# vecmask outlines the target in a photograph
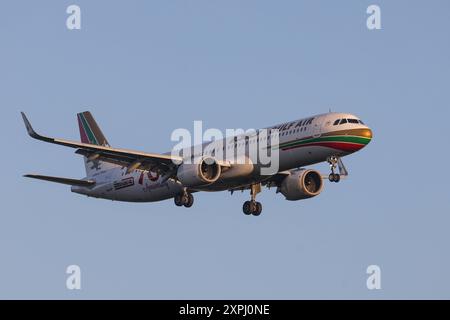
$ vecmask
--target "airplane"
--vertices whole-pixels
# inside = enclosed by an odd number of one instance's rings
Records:
[[[363,149],[372,139],[372,130],[357,117],[351,114],[331,112],[284,123],[266,128],[266,136],[259,130],[253,135],[237,135],[202,144],[200,148],[191,147],[182,149],[179,156],[172,152],[160,154],[121,149],[111,147],[91,113],[86,111],[77,114],[81,142],[72,141],[48,137],[36,133],[24,113],[21,113],[28,133],[32,138],[46,142],[76,149],[75,153],[83,156],[86,170],[86,178],[76,179],[30,174],[23,175],[26,177],[70,185],[72,192],[96,198],[130,202],[152,202],[173,199],[176,206],[192,207],[194,200],[193,193],[201,191],[239,191],[250,190],[250,200],[244,202],[242,209],[245,215],[260,216],[263,205],[255,200],[262,187],[276,187],[276,193],[280,193],[288,200],[293,201],[311,198],[320,194],[323,189],[323,181],[338,182],[349,175],[341,158]],[[249,158],[251,144],[263,145],[269,150],[278,150],[278,170],[272,174],[262,174],[262,164]],[[321,175],[318,171],[304,167],[327,161],[332,172],[327,176]],[[232,161],[237,159],[232,151],[244,147],[243,159],[241,162]],[[215,158],[217,148],[221,148],[224,153],[223,159]]]

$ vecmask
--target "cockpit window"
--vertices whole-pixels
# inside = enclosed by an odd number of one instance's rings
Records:
[[[347,124],[345,123],[357,124],[361,124],[365,125],[362,121],[358,119],[354,119],[350,118],[351,119],[337,119],[333,124],[334,126],[338,125]]]

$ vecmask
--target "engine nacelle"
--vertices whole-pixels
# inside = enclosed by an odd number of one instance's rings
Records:
[[[319,195],[323,188],[323,183],[322,178],[319,172],[312,170],[301,169],[293,172],[282,181],[279,191],[285,196],[286,200],[300,200],[309,198]]]
[[[212,158],[203,158],[191,164],[181,164],[177,172],[177,177],[180,182],[186,187],[196,187],[208,185],[216,182],[221,174],[221,166]]]

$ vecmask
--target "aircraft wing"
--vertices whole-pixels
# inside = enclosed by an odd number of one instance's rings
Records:
[[[178,164],[182,162],[182,157],[174,157],[170,155],[156,154],[123,149],[114,148],[107,146],[103,146],[59,139],[43,136],[35,132],[25,114],[21,112],[28,133],[32,138],[50,143],[56,144],[77,149],[76,153],[81,154],[92,160],[101,160],[107,162],[123,165],[124,167],[128,167],[129,172],[135,169],[152,170],[157,170],[168,175],[172,175],[174,172]]]

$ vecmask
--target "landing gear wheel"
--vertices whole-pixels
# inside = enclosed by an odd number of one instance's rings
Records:
[[[181,195],[176,195],[174,198],[174,202],[176,206],[182,206],[183,204],[183,196]]]
[[[192,194],[185,192],[187,193],[181,194],[179,194],[174,197],[174,202],[176,206],[184,206],[188,208],[192,206],[194,202],[194,198]]]
[[[330,182],[336,182],[336,183],[340,181],[340,174],[332,173],[328,176],[330,177],[328,178]]]
[[[340,180],[340,174],[334,174],[334,182],[338,183]]]
[[[187,193],[185,197],[182,198],[185,198],[184,205],[187,208],[193,207],[192,206],[194,202],[194,198],[192,194],[188,193]]]
[[[245,201],[243,205],[243,211],[245,215],[249,215],[253,212],[252,211],[251,201]]]
[[[259,202],[255,202],[255,210],[251,213],[255,216],[259,216],[261,214],[262,210],[262,204]]]
[[[252,201],[245,201],[243,205],[243,210],[244,214],[249,215],[259,216],[261,214],[262,210],[262,205],[260,202]]]

